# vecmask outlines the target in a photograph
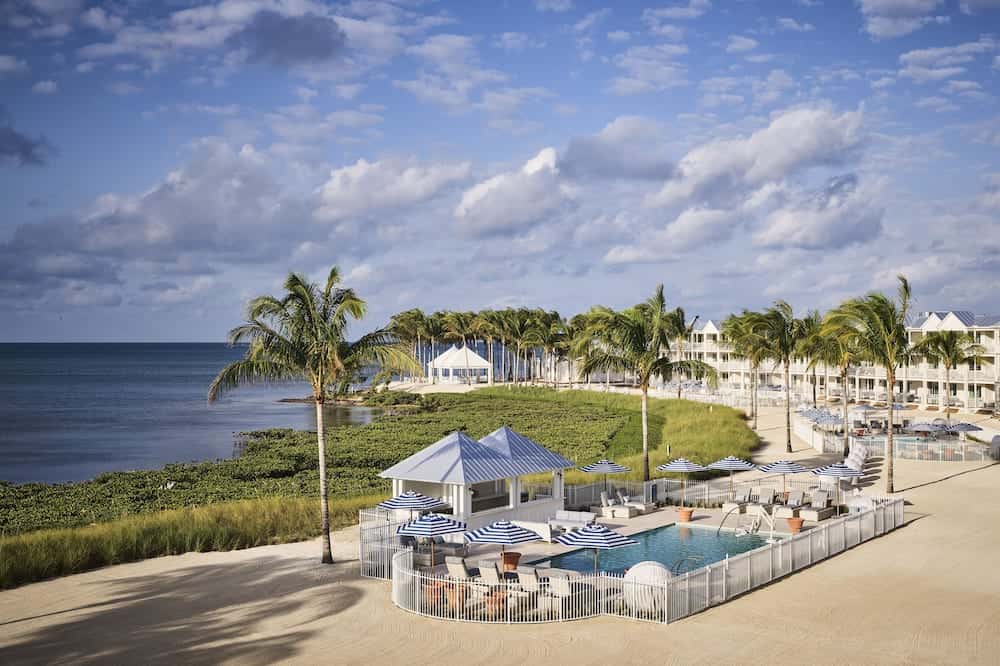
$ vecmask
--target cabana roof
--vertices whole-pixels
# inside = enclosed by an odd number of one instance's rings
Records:
[[[573,467],[573,463],[509,428],[503,427],[477,442],[461,431],[451,434],[380,473],[381,477],[403,480],[466,485]]]
[[[453,345],[428,363],[429,367],[439,368],[476,369],[489,369],[491,366],[489,362],[472,349],[460,348]]]

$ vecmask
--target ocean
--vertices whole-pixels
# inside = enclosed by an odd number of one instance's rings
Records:
[[[243,350],[216,343],[0,344],[0,480],[17,483],[77,481],[92,478],[102,472],[157,468],[169,463],[211,460],[233,457],[238,432],[275,427],[315,430],[315,412],[312,403],[279,403],[280,398],[299,398],[310,394],[305,384],[239,388],[209,406],[206,397],[209,384],[220,369],[241,356]],[[369,423],[376,410],[328,405],[325,414],[326,424]]]

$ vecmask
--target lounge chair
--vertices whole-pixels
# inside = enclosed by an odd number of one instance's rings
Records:
[[[479,576],[479,569],[475,568],[469,569],[464,558],[452,556],[445,556],[445,563],[447,568],[448,576],[457,580],[468,580],[473,579]]]
[[[556,617],[560,619],[570,619],[590,614],[592,600],[594,593],[594,586],[571,580],[577,576],[569,576],[563,572],[552,572],[549,577],[548,591],[538,597],[538,610],[548,617]]]
[[[784,505],[776,505],[771,514],[776,518],[790,518],[797,517],[799,511],[804,502],[804,493],[801,491],[789,491],[788,500]]]
[[[634,500],[627,496],[623,495],[621,491],[617,491],[617,497],[623,506],[629,506],[635,508],[641,514],[648,513],[656,509],[655,503],[646,503],[642,501]]]
[[[835,507],[829,506],[829,496],[826,491],[818,490],[812,492],[810,505],[801,507],[799,511],[799,517],[811,521],[818,522],[834,515],[836,510]]]
[[[505,572],[501,573],[497,560],[481,560],[478,562],[480,576],[481,580],[488,585],[495,586],[499,586],[510,580],[517,581],[517,574],[513,572]]]
[[[737,509],[740,514],[745,513],[747,505],[750,503],[750,494],[751,490],[749,486],[744,486],[735,492],[733,501],[723,503],[722,510],[724,515]]]
[[[600,514],[603,518],[630,518],[638,514],[638,509],[633,507],[616,504],[615,500],[609,499],[607,492],[601,492],[600,496],[602,505],[591,507],[591,511],[596,514]]]
[[[757,513],[761,512],[770,513],[771,509],[774,504],[775,498],[775,492],[773,488],[769,488],[759,487],[756,493],[757,497],[757,501],[749,503],[747,513]]]

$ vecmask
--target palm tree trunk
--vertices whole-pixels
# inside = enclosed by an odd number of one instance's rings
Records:
[[[318,456],[320,491],[322,552],[322,564],[333,564],[330,530],[328,494],[328,487],[325,448],[325,436],[323,406],[324,401],[322,395],[314,397],[316,413]]]
[[[945,383],[943,401],[946,418],[946,422],[950,427],[950,368],[948,364],[945,364],[944,371],[945,369]]]
[[[894,466],[894,440],[893,429],[891,426],[887,432],[886,457],[885,465],[886,483],[886,491],[889,495],[894,492],[894,482],[893,478]],[[894,385],[894,368],[887,368],[887,378],[889,387]],[[890,400],[889,407],[889,415],[892,416],[892,404]]]
[[[817,385],[816,387],[817,379],[817,372],[815,366],[812,371],[812,404],[813,408],[817,408]]]
[[[493,341],[492,337],[487,339],[488,349],[488,354],[490,366],[489,381],[489,385],[493,386],[494,380],[494,362]]]
[[[647,396],[648,386],[642,385],[641,410],[642,437],[643,455],[643,481],[648,481],[650,477],[648,438],[647,405]]]
[[[470,369],[469,364],[467,343],[465,338],[463,335],[463,346],[465,363],[466,375],[466,383],[471,385]]]
[[[790,404],[790,364],[786,360],[784,370],[786,418],[786,453],[793,453],[791,442]]]
[[[755,431],[758,427],[758,420],[759,408],[757,391],[758,379],[758,369],[755,367],[751,381],[751,396],[753,416],[754,421],[753,424],[753,428]]]
[[[845,394],[843,402],[843,454],[845,458],[850,454],[849,414],[849,406]],[[846,386],[848,371],[848,367],[841,368],[841,387]]]

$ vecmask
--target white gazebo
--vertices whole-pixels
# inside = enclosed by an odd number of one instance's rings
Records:
[[[459,348],[453,345],[427,364],[427,374],[432,383],[463,383],[467,381],[478,383],[484,376],[489,384],[493,384],[493,368],[491,363],[473,350],[465,346]]]
[[[459,431],[451,434],[380,473],[380,477],[392,479],[392,494],[396,496],[409,490],[440,499],[452,508],[453,517],[468,524],[470,530],[498,520],[545,523],[563,508],[563,472],[575,464],[507,427],[502,427],[478,441]],[[550,472],[551,480],[544,483],[525,484],[521,476]]]

